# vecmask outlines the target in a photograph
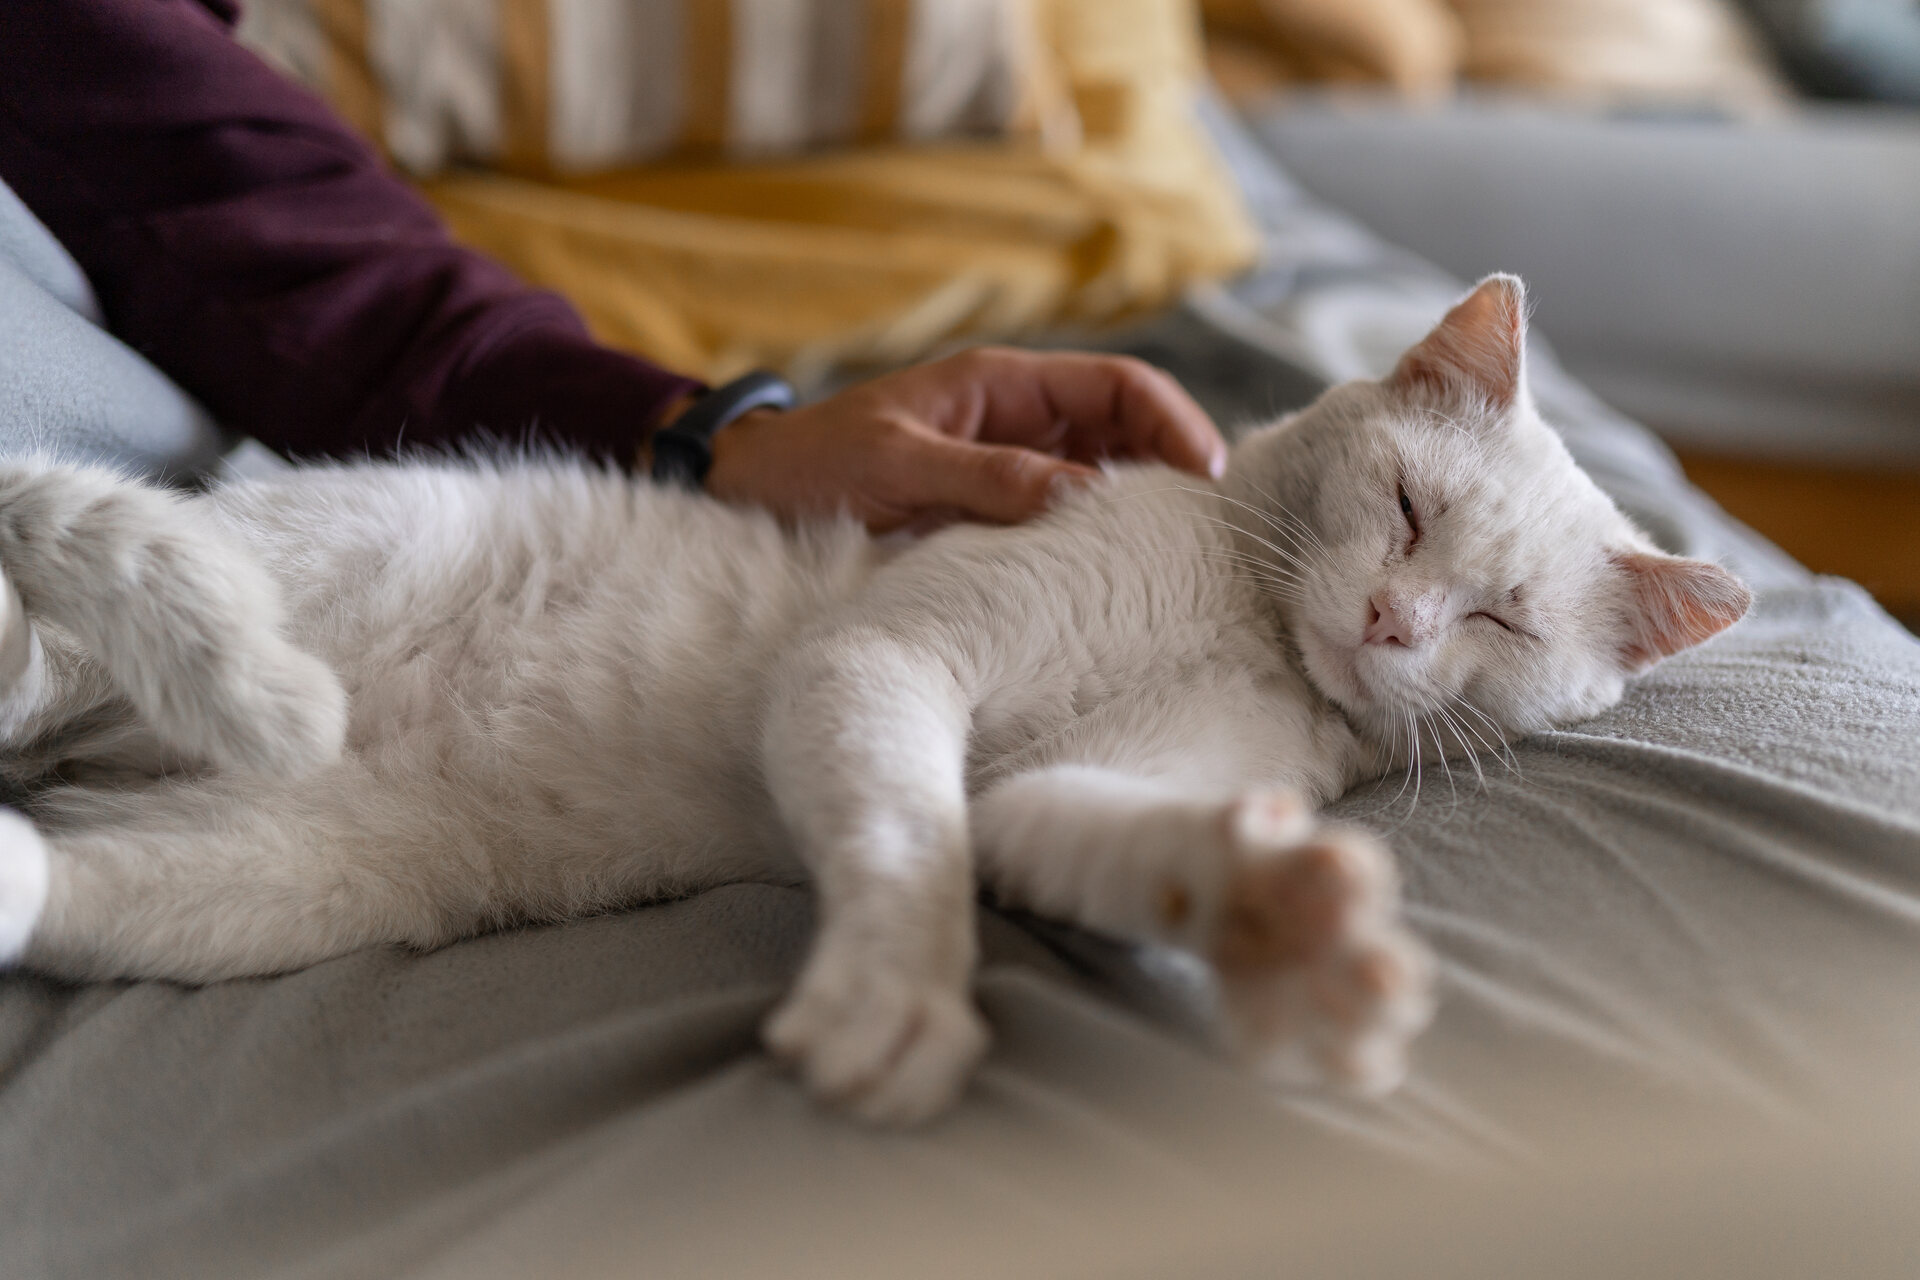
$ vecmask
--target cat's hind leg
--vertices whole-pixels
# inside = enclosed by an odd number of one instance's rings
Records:
[[[66,632],[159,737],[182,754],[225,767],[291,776],[338,758],[346,726],[346,697],[332,669],[281,634],[281,591],[248,546],[212,518],[207,502],[132,481],[109,470],[25,458],[0,461],[0,571],[5,577],[6,630],[0,650],[0,677],[16,664],[19,673],[0,689],[0,727],[35,713],[35,624],[41,619]]]
[[[1016,775],[989,788],[972,804],[971,823],[982,874],[1004,899],[1120,937],[1164,942],[1206,958],[1216,975],[1231,1050],[1272,1077],[1299,1082],[1330,1081],[1372,1093],[1393,1087],[1404,1073],[1406,1046],[1431,1015],[1430,961],[1399,921],[1396,877],[1390,856],[1366,833],[1322,823],[1299,797],[1285,790],[1210,791],[1186,783],[1082,765],[1061,765]]]
[[[30,821],[13,809],[0,808],[0,970],[20,959],[41,916],[47,896],[49,873],[48,855],[45,843]]]
[[[39,712],[47,699],[46,660],[39,637],[11,580],[0,569],[0,744],[6,743]]]
[[[115,687],[107,672],[59,628],[29,617],[10,581],[0,570],[0,792],[17,801],[56,779],[153,777],[194,764],[166,746]]]
[[[159,978],[199,982],[288,971],[377,942],[432,947],[485,927],[493,894],[477,844],[371,787],[333,787],[331,774],[282,787],[222,778],[156,784],[120,793],[74,788],[45,792],[34,801],[34,824],[14,811],[0,811],[0,931],[26,944],[12,948],[12,960],[36,970],[72,979]]]

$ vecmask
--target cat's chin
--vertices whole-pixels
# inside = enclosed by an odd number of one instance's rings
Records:
[[[1372,701],[1361,677],[1355,655],[1350,647],[1329,639],[1316,627],[1310,625],[1300,629],[1298,643],[1306,674],[1320,692],[1350,714],[1364,714],[1358,709]]]
[[[1366,681],[1356,648],[1329,639],[1315,628],[1306,628],[1302,635],[1300,649],[1308,677],[1320,693],[1334,703],[1365,736],[1374,739],[1389,738],[1400,718]]]
[[[1360,647],[1336,643],[1314,629],[1304,632],[1300,647],[1308,677],[1322,695],[1338,706],[1361,737],[1391,754],[1395,768],[1411,759],[1401,759],[1406,746],[1408,717],[1421,715],[1406,704],[1420,700],[1378,687],[1377,681],[1369,679],[1365,657]]]

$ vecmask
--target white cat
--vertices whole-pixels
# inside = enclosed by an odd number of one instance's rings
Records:
[[[93,470],[30,460],[0,464],[0,561],[11,584],[0,651],[0,766],[27,795],[31,820],[0,810],[0,958],[73,978],[140,976],[202,981],[285,970],[378,942],[430,947],[514,921],[563,919],[736,880],[813,880],[820,924],[808,963],[765,1035],[815,1092],[875,1121],[919,1120],[953,1100],[988,1041],[969,996],[976,875],[1008,900],[1103,931],[1187,948],[1213,963],[1236,1045],[1247,1057],[1365,1086],[1389,1086],[1429,1008],[1427,958],[1398,922],[1392,864],[1365,834],[1320,826],[1312,810],[1367,776],[1587,716],[1617,701],[1628,675],[1740,618],[1749,593],[1721,568],[1659,554],[1577,467],[1531,406],[1523,374],[1524,299],[1517,280],[1490,277],[1382,382],[1354,382],[1240,443],[1218,485],[1152,466],[1125,466],[1027,527],[956,527],[914,544],[877,543],[845,520],[785,531],[770,517],[563,462],[322,466],[185,498]]]

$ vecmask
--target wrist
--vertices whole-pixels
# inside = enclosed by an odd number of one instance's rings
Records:
[[[754,452],[753,444],[760,428],[785,416],[789,411],[769,407],[749,411],[715,434],[710,441],[711,462],[702,485],[707,494],[724,501],[750,501],[755,490],[751,475]]]
[[[714,441],[723,429],[742,417],[757,412],[790,408],[796,399],[792,387],[771,373],[754,372],[711,390],[680,410],[677,416],[652,434],[650,474],[655,481],[696,489],[703,488],[714,461]]]

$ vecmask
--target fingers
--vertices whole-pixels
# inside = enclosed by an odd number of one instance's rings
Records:
[[[892,505],[907,509],[951,506],[976,519],[1014,524],[1041,513],[1064,489],[1093,480],[1098,473],[1089,468],[1017,446],[980,444],[931,433],[918,438],[896,473]]]
[[[932,514],[954,514],[999,523],[1015,523],[1044,511],[1059,485],[1084,482],[1098,475],[1091,469],[1018,446],[983,444],[946,435],[907,414],[842,409],[830,401],[788,413],[751,415],[714,436],[714,460],[706,480],[707,491],[724,500],[757,504],[787,518],[824,517],[846,510],[878,533],[911,525]]]
[[[716,435],[706,488],[722,500],[757,504],[790,519],[849,511],[877,531],[909,526],[929,515],[953,513],[999,523],[1017,523],[1044,511],[1061,486],[1087,482],[1098,474],[1083,464],[1110,457],[1154,458],[1199,474],[1217,476],[1225,462],[1225,446],[1209,418],[1170,377],[1143,362],[1123,357],[983,348],[885,376],[799,410],[749,415]]]
[[[1067,352],[1027,352],[987,348],[954,358],[972,363],[968,373],[979,380],[984,394],[984,415],[977,432],[983,440],[1047,447],[1063,422],[1067,429],[1064,445],[1069,456],[1087,462],[1111,456],[1157,459],[1197,474],[1216,477],[1225,469],[1226,445],[1213,421],[1169,374],[1131,357]]]

